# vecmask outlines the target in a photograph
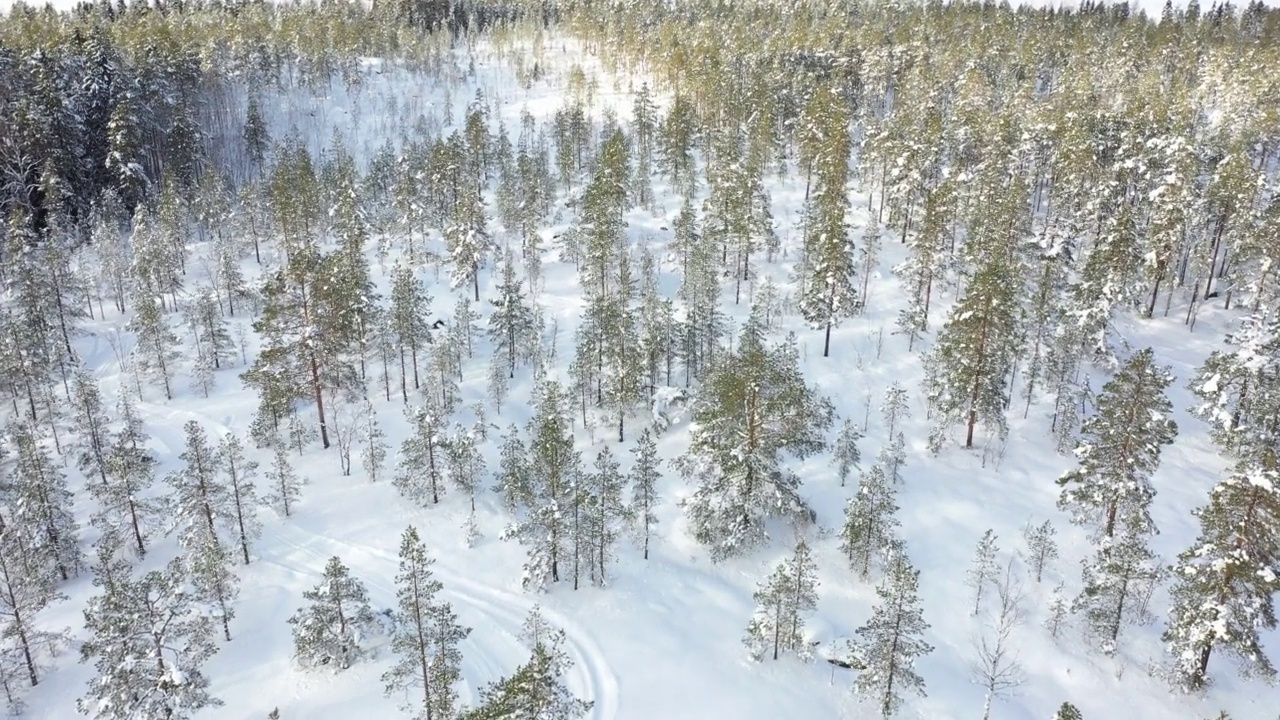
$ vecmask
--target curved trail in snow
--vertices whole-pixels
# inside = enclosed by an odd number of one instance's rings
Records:
[[[444,595],[450,600],[473,609],[495,623],[484,630],[501,632],[506,648],[494,648],[477,641],[474,635],[465,642],[469,647],[464,652],[464,677],[478,675],[488,681],[496,680],[524,659],[523,653],[528,651],[517,639],[524,621],[535,602],[528,597],[488,586],[437,566],[432,571],[444,586]],[[554,626],[565,631],[565,650],[573,663],[567,674],[568,683],[577,693],[594,702],[590,716],[594,720],[614,720],[621,702],[617,678],[599,646],[590,635],[558,612],[543,606],[542,615]],[[398,567],[398,557],[395,553],[314,533],[286,520],[281,524],[264,528],[264,537],[282,548],[289,548],[315,558],[319,568],[335,553],[354,566],[362,567],[361,579],[371,589],[385,595],[388,607],[394,605],[395,592],[394,581],[382,573],[369,572],[371,565],[351,559],[363,556],[380,561],[394,572]],[[264,561],[281,566],[295,572],[316,573],[315,568],[301,569],[290,566],[277,558],[262,557]],[[473,704],[479,697],[479,691],[469,679],[468,686]],[[524,650],[514,661],[509,654],[518,647]]]

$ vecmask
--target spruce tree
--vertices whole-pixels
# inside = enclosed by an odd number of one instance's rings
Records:
[[[476,303],[480,300],[479,272],[493,248],[493,242],[487,231],[484,203],[477,189],[465,192],[443,232],[448,256],[453,267],[451,283],[455,289],[466,284],[472,284]]]
[[[530,473],[531,468],[525,445],[520,437],[518,428],[512,424],[503,435],[500,458],[500,464],[494,489],[501,497],[504,508],[511,513],[515,513],[521,508],[533,504],[533,499]]]
[[[1056,639],[1061,628],[1068,616],[1072,605],[1064,593],[1062,583],[1059,583],[1050,595],[1048,606],[1048,616],[1045,621],[1045,627],[1050,631],[1051,637]]]
[[[1173,603],[1163,638],[1173,658],[1176,681],[1190,689],[1201,688],[1209,682],[1208,667],[1213,651],[1222,651],[1236,658],[1246,674],[1271,677],[1276,673],[1261,644],[1260,630],[1276,628],[1274,597],[1280,590],[1280,487],[1280,474],[1264,463],[1243,461],[1211,491],[1209,504],[1195,512],[1200,522],[1200,535],[1192,546],[1181,554],[1171,573],[1175,581],[1171,592]]]
[[[848,211],[848,161],[851,147],[848,128],[848,103],[837,96],[830,86],[821,84],[810,102],[820,108],[821,127],[812,129],[821,139],[822,152],[813,165],[818,182],[809,203],[806,232],[803,293],[800,298],[800,313],[807,321],[824,330],[823,357],[829,356],[832,329],[844,319],[854,314],[860,305],[854,279],[857,266],[849,236],[846,215]]]
[[[293,628],[295,657],[305,668],[331,664],[335,672],[347,669],[351,664],[364,656],[366,650],[359,645],[359,636],[375,622],[364,584],[350,575],[349,569],[335,556],[328,559],[321,582],[311,590],[304,592],[302,598],[311,604],[298,610],[288,621]]]
[[[635,457],[629,476],[632,492],[628,513],[634,532],[641,542],[644,559],[648,560],[650,544],[658,520],[654,512],[659,499],[656,486],[661,477],[659,470],[660,460],[651,431],[647,427],[640,434],[632,451]]]
[[[850,649],[863,667],[855,681],[855,692],[874,700],[882,716],[887,718],[893,715],[901,705],[904,691],[924,696],[924,680],[916,672],[914,666],[917,659],[934,649],[920,637],[930,626],[924,621],[918,591],[919,571],[913,567],[900,549],[890,561],[885,578],[875,591],[879,600],[868,623],[856,630],[857,640],[850,640]]]
[[[886,391],[881,409],[887,429],[888,437],[894,437],[899,421],[911,417],[907,391],[895,380]]]
[[[396,627],[390,644],[398,659],[395,665],[381,676],[388,694],[419,687],[422,693],[422,702],[409,702],[403,709],[409,712],[418,707],[416,716],[425,720],[449,720],[457,715],[458,694],[455,685],[461,675],[461,654],[457,645],[469,635],[470,629],[459,625],[449,603],[440,601],[436,597],[443,586],[433,575],[431,568],[434,562],[414,527],[410,525],[402,535],[400,551],[399,573],[396,577],[397,597]]]
[[[1172,407],[1164,392],[1172,378],[1166,369],[1154,365],[1152,350],[1146,349],[1134,355],[1105,387],[1097,400],[1097,414],[1085,422],[1076,451],[1081,467],[1063,475],[1057,482],[1064,487],[1059,503],[1062,508],[1071,511],[1074,523],[1094,525],[1100,537],[1109,538],[1121,531],[1146,535],[1155,531],[1148,511],[1155,492],[1149,480],[1158,466],[1161,446],[1172,443],[1177,427],[1170,418]]]
[[[771,653],[773,660],[778,659],[780,652],[794,652],[806,660],[810,654],[804,631],[804,615],[816,610],[817,567],[807,543],[800,539],[792,556],[783,561],[767,579],[761,583],[753,597],[757,605],[755,614],[748,626],[745,642],[753,659],[758,660]]]

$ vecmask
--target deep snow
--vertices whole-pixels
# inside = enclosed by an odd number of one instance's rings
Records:
[[[797,719],[874,716],[850,691],[851,671],[789,658],[753,664],[741,644],[756,585],[790,549],[793,537],[779,525],[771,547],[716,566],[690,537],[676,502],[691,491],[668,465],[687,446],[687,423],[681,420],[659,437],[666,466],[658,541],[647,563],[627,544],[607,589],[556,587],[542,597],[520,591],[521,546],[496,539],[507,520],[490,492],[480,497],[481,542],[464,548],[465,498],[451,493],[437,508],[421,509],[398,497],[388,480],[370,484],[356,463],[353,477],[341,477],[334,451],[311,446],[296,467],[310,480],[294,518],[263,512],[265,530],[250,566],[237,569],[243,583],[232,634],[205,669],[225,707],[200,713],[199,718],[263,718],[275,706],[285,720],[400,717],[401,697],[384,698],[379,676],[392,662],[386,651],[340,674],[300,671],[292,664],[288,618],[331,555],[339,555],[368,586],[375,607],[392,607],[399,535],[407,524],[416,524],[437,562],[436,571],[462,622],[474,630],[463,646],[464,703],[526,658],[515,635],[534,602],[568,633],[572,689],[594,702],[593,719],[654,720],[686,718]],[[972,718],[981,715],[982,693],[969,674],[978,622],[969,615],[964,575],[980,533],[993,527],[1005,558],[1022,547],[1022,525],[1053,519],[1063,552],[1040,585],[1028,580],[1027,620],[1014,637],[1029,678],[1016,697],[996,703],[994,719],[1043,720],[1068,699],[1091,720],[1209,717],[1226,708],[1238,720],[1266,717],[1280,701],[1276,689],[1234,678],[1228,660],[1216,657],[1211,669],[1217,684],[1205,699],[1176,694],[1147,670],[1161,660],[1160,623],[1124,631],[1120,654],[1112,660],[1088,649],[1073,624],[1054,642],[1042,625],[1049,591],[1061,579],[1072,596],[1079,586],[1079,560],[1091,552],[1083,534],[1055,509],[1056,479],[1073,461],[1052,451],[1047,403],[1034,404],[1026,421],[1015,401],[1006,451],[949,448],[936,458],[926,452],[927,420],[921,392],[921,343],[912,354],[892,325],[903,299],[889,269],[903,257],[903,247],[890,237],[871,283],[867,312],[833,332],[831,358],[821,358],[821,337],[789,311],[777,332],[797,331],[805,375],[833,400],[840,415],[862,421],[870,398],[871,427],[861,446],[866,467],[885,443],[877,412],[884,390],[896,379],[910,390],[912,417],[903,424],[909,449],[899,515],[910,556],[920,572],[931,654],[918,663],[929,697],[910,700],[901,717]],[[324,143],[339,126],[362,157],[381,142],[390,97],[437,114],[447,95],[456,122],[478,87],[499,100],[507,131],[517,133],[522,108],[548,122],[567,92],[565,78],[575,64],[599,82],[592,114],[609,107],[626,119],[638,80],[613,78],[570,40],[558,37],[543,46],[544,79],[524,89],[488,44],[475,49],[475,74],[454,90],[386,67],[369,75],[357,98],[346,96],[337,82],[329,97],[294,94],[269,99],[275,136],[296,122],[307,136]],[[1202,504],[1224,465],[1201,424],[1185,412],[1192,400],[1184,382],[1220,340],[1234,313],[1203,307],[1194,334],[1182,324],[1179,297],[1169,317],[1119,325],[1133,347],[1151,346],[1178,378],[1170,391],[1180,432],[1155,477],[1155,549],[1167,561],[1189,544],[1198,530],[1189,511]],[[820,644],[848,636],[869,617],[875,589],[854,579],[836,548],[835,529],[854,482],[842,489],[827,457],[795,463],[825,531],[815,547],[821,571],[820,604],[809,631]],[[229,430],[246,433],[256,400],[237,378],[243,366],[219,371],[215,396],[205,400],[178,379],[173,402],[149,388],[143,410],[163,474],[177,467],[184,421],[197,418],[213,436]],[[575,274],[548,245],[539,300],[558,325],[557,366],[565,366],[580,305]],[[803,179],[766,177],[785,257],[758,268],[789,294]],[[29,696],[32,718],[69,718],[91,672],[71,651]],[[106,336],[125,319],[111,314],[105,321],[89,322],[77,348],[100,379],[109,402],[124,380]],[[633,211],[628,215],[630,239],[662,251],[680,201],[655,177],[660,213]],[[81,611],[92,590],[88,573],[66,586],[71,599],[45,612],[42,623],[81,635]],[[470,422],[470,406],[484,400],[488,343],[482,341],[468,369],[458,421]],[[493,422],[501,428],[529,419],[527,368]],[[397,398],[386,404],[372,390],[393,454],[408,430]],[[439,317],[449,317],[456,295],[428,268],[423,268]],[[858,190],[850,219],[857,233],[867,225],[867,192]],[[614,452],[629,467],[631,441],[649,417],[641,412],[629,423],[627,444]],[[157,544],[143,568],[161,564],[177,550],[170,539]],[[940,326],[955,289],[949,289],[931,315],[931,329]],[[721,298],[739,325],[749,304],[734,306],[731,285]],[[573,219],[561,200],[562,218],[545,229],[546,238],[562,231]],[[594,456],[592,437],[579,427],[579,445],[588,461]],[[496,431],[485,449],[491,470],[497,466]],[[673,290],[675,267],[664,262],[664,287]],[[1162,591],[1151,604],[1159,618],[1168,605]],[[390,277],[373,262],[374,279],[384,288]],[[492,277],[484,271],[481,296],[491,297]],[[606,427],[596,432],[598,442],[612,440]],[[270,455],[252,450],[265,470]]]

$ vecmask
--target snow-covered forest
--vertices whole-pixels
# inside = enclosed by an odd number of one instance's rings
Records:
[[[1275,598],[1280,582],[1280,13],[1261,5],[1170,6],[1150,17],[1122,2],[1066,10],[969,3],[790,0],[397,0],[101,2],[61,11],[15,3],[0,23],[0,706],[14,717],[117,720],[418,718],[424,720],[971,718],[986,720],[1272,720],[1277,712]]]

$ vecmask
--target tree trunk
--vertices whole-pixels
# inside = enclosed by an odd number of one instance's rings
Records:
[[[325,416],[323,397],[323,390],[320,378],[318,361],[314,352],[310,352],[310,366],[312,387],[317,406],[317,410],[321,435],[322,447],[327,450],[330,446],[327,424]]]
[[[128,502],[131,522],[136,544],[140,558],[145,557],[146,552],[143,538],[140,529],[140,522],[137,513],[136,503],[131,496]]]

